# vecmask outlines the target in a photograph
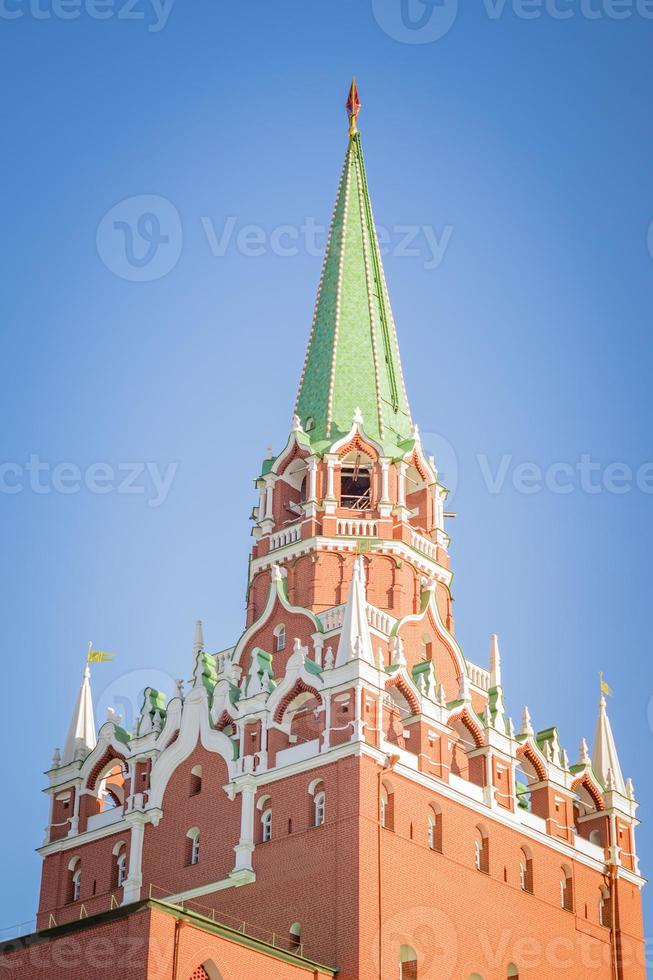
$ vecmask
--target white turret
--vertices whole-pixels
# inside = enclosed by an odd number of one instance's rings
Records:
[[[204,650],[204,642],[202,621],[198,620],[195,626],[195,630],[193,648],[193,654],[194,660],[196,659],[198,654]]]
[[[501,686],[502,682],[501,675],[501,658],[499,649],[498,638],[497,634],[492,634],[490,645],[490,688]]]
[[[84,670],[83,679],[77,699],[66,741],[62,757],[62,765],[66,765],[77,760],[86,757],[95,747],[97,741],[90,682],[90,669],[87,663]]]
[[[604,786],[614,790],[626,797],[626,788],[610,723],[607,713],[605,696],[601,695],[599,706],[599,716],[597,724],[593,749],[592,764],[594,772]]]
[[[336,668],[356,659],[363,659],[373,666],[375,663],[367,615],[367,608],[364,561],[361,555],[355,561],[350,589],[345,609],[336,661]]]

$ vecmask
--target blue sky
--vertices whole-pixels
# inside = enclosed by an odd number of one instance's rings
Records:
[[[150,681],[172,692],[175,677],[190,675],[193,622],[201,616],[210,649],[231,645],[242,628],[253,481],[267,446],[285,444],[321,266],[312,228],[328,222],[346,143],[344,99],[351,74],[357,73],[363,104],[361,123],[376,221],[389,231],[386,267],[413,413],[453,488],[452,550],[457,634],[470,660],[486,663],[490,632],[500,634],[508,706],[516,719],[527,702],[537,728],[555,724],[573,760],[581,735],[594,736],[599,669],[615,688],[610,710],[625,773],[632,774],[642,807],[639,846],[644,874],[653,865],[651,757],[653,713],[650,655],[652,466],[650,313],[653,289],[651,153],[652,23],[644,2],[618,5],[602,0],[423,5],[389,0],[164,4],[118,0],[2,0],[0,7],[3,155],[2,439],[1,506],[5,741],[19,813],[5,807],[5,877],[0,926],[30,919],[37,902],[40,845],[47,817],[42,773],[65,736],[88,641],[118,654],[114,663],[94,667],[93,686],[103,710],[112,700],[129,718],[136,692]]]

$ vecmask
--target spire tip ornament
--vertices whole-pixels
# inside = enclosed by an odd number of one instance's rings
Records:
[[[357,119],[361,106],[361,102],[359,96],[355,77],[353,77],[346,104],[346,107],[350,123],[349,134],[351,139],[358,133],[357,124]]]

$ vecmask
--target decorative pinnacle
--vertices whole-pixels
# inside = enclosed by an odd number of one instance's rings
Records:
[[[587,765],[591,764],[587,741],[586,741],[584,737],[581,741],[580,746],[579,763],[583,765]]]
[[[500,687],[502,682],[501,675],[501,660],[499,648],[498,637],[496,634],[492,634],[490,644],[490,687]]]
[[[357,118],[360,111],[361,105],[355,78],[353,77],[347,100],[346,106],[350,124],[349,133],[351,139],[357,134]]]

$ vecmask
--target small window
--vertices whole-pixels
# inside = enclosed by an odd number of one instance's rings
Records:
[[[127,876],[127,866],[126,851],[123,849],[118,855],[116,860],[117,868],[117,885],[119,888],[124,886]]]
[[[507,980],[519,980],[519,972],[518,967],[514,964],[509,964],[507,971]]]
[[[72,874],[71,889],[71,896],[73,903],[79,900],[81,896],[81,867],[77,866]]]
[[[489,843],[487,833],[481,826],[476,828],[476,835],[474,845],[474,860],[476,869],[481,872],[487,874],[489,873]]]
[[[411,946],[405,945],[400,946],[400,980],[417,980],[418,976],[417,965],[417,955],[415,950]]]
[[[314,826],[318,827],[323,825],[325,823],[326,807],[326,799],[325,792],[322,790],[316,794],[314,801]]]
[[[431,805],[428,817],[428,845],[429,849],[442,853],[442,815],[440,809],[434,805]]]
[[[520,863],[520,886],[523,892],[533,894],[533,864],[530,852],[527,848],[523,848],[521,852]]]
[[[600,925],[607,928],[611,928],[612,924],[611,899],[609,890],[606,887],[602,887],[600,891],[599,900],[599,921]]]
[[[383,785],[381,790],[380,809],[380,822],[382,827],[389,830],[394,830],[394,794],[389,787]]]
[[[262,829],[262,842],[269,842],[272,838],[272,811],[270,807],[263,812],[261,817]]]
[[[302,929],[300,922],[294,922],[291,926],[289,932],[289,939],[291,950],[296,951],[301,949],[302,941],[301,937]]]
[[[202,789],[203,770],[201,764],[193,767],[191,771],[190,793],[191,797],[200,794]]]
[[[560,891],[561,907],[568,911],[573,911],[573,882],[571,869],[567,866],[563,866],[561,870]]]
[[[304,427],[304,431],[308,433],[314,429],[315,425],[315,421],[313,416],[308,416],[305,423]]]
[[[193,828],[188,832],[187,836],[189,844],[188,860],[188,864],[192,865],[196,865],[199,863],[200,855],[200,832],[198,828]]]
[[[284,625],[280,625],[275,629],[274,634],[275,639],[274,644],[275,652],[280,652],[284,650],[286,646],[286,630]]]

